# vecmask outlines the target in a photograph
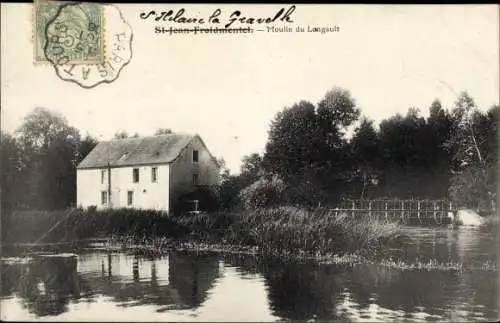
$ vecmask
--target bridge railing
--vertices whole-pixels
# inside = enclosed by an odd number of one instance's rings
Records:
[[[349,214],[358,217],[371,217],[384,218],[387,220],[397,220],[403,223],[408,223],[411,221],[418,223],[424,223],[433,222],[437,224],[449,223],[457,209],[450,200],[418,200],[412,199],[408,200],[392,199],[376,199],[374,200],[344,200],[339,207],[334,209],[335,212],[340,212]]]

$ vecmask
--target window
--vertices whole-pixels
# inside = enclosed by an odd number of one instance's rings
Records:
[[[153,182],[157,182],[157,167],[152,167],[151,172],[151,181]]]
[[[106,205],[108,201],[108,192],[106,191],[101,191],[101,203],[102,205]]]
[[[107,170],[101,170],[101,184],[104,184],[105,183],[106,171]]]
[[[133,171],[133,181],[134,183],[138,183],[139,181],[139,170],[138,168],[134,168]]]
[[[134,192],[132,191],[128,191],[127,194],[127,205],[131,206],[132,204],[133,206],[133,197],[134,193],[133,195]]]
[[[193,150],[193,162],[196,163],[199,161],[199,154],[198,150]]]
[[[193,174],[193,185],[198,185],[199,179],[199,175],[197,174]]]

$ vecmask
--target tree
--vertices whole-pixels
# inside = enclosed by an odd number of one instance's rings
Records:
[[[230,171],[226,164],[225,160],[222,157],[217,159],[217,163],[219,166],[219,170],[220,182],[221,184],[227,182],[229,179],[230,175]]]
[[[22,125],[17,130],[17,134],[19,132],[21,141],[25,147],[29,147],[37,149],[47,148],[51,141],[58,138],[76,139],[80,137],[77,129],[68,125],[66,118],[59,114],[42,107],[37,107],[29,114],[25,118]]]
[[[1,206],[2,210],[8,212],[13,209],[22,207],[24,201],[22,192],[26,190],[26,186],[21,184],[26,183],[23,179],[23,169],[25,169],[25,162],[20,143],[12,135],[2,132],[1,134],[0,149],[1,165],[0,169],[1,173],[0,177],[1,181]]]
[[[113,137],[115,139],[124,139],[129,138],[129,136],[128,132],[124,130],[119,130],[121,131],[116,132]]]
[[[350,159],[351,152],[346,135],[349,129],[359,118],[361,111],[356,105],[356,101],[351,95],[350,91],[339,87],[335,87],[327,92],[323,98],[318,104],[316,111],[317,118],[318,130],[315,135],[317,137],[319,157],[317,162],[310,167],[310,173],[309,178],[314,178],[314,186],[323,192],[323,202],[328,203],[336,203],[339,196],[345,193],[352,180],[352,165]]]
[[[260,176],[263,175],[264,170],[263,169],[262,160],[263,160],[262,156],[256,153],[254,153],[243,157],[242,161],[241,172],[242,175],[250,177],[255,180]]]
[[[77,151],[77,156],[76,160],[77,162],[76,164],[80,163],[88,154],[98,143],[98,141],[94,138],[87,134],[85,138],[79,141]]]
[[[478,140],[477,144],[480,151],[485,164],[490,164],[496,161],[498,156],[497,152],[498,140],[498,130],[497,123],[500,116],[500,108],[498,105],[494,105],[484,113],[476,113],[473,128],[476,129],[476,136]]]
[[[225,165],[225,161],[221,158],[219,161],[219,165],[221,165],[221,187],[220,191],[221,207],[225,209],[233,209],[241,206],[240,194],[241,190],[258,180],[263,173],[262,164],[261,166],[262,158],[260,155],[256,153],[243,157],[240,175],[231,175],[229,171]]]
[[[441,102],[437,99],[435,99],[431,104],[429,108],[429,121],[434,120],[432,121],[437,122],[446,118],[446,112],[443,108]]]
[[[478,205],[487,212],[495,212],[496,194],[496,182],[495,184],[497,162],[496,147],[497,132],[496,119],[498,115],[498,107],[492,107],[486,115],[480,112],[474,101],[466,92],[462,92],[458,98],[452,113],[452,133],[445,146],[451,154],[453,162],[451,169],[453,174],[452,181],[449,191],[451,198],[470,207],[477,207]]]
[[[356,104],[349,91],[338,87],[335,87],[327,92],[322,100],[318,104],[317,114],[325,127],[325,130],[329,130],[332,132],[336,131],[341,132],[343,131],[359,118],[360,114],[360,109],[356,107]]]
[[[429,109],[429,115],[426,126],[426,138],[423,139],[426,147],[423,151],[427,162],[427,174],[430,179],[430,186],[429,190],[433,192],[432,196],[438,198],[447,197],[451,178],[451,171],[450,166],[452,162],[452,157],[445,147],[448,140],[449,140],[452,127],[452,122],[450,113],[443,108],[439,100],[434,100]]]
[[[306,101],[300,101],[300,102],[278,113],[271,123],[264,159],[264,163],[267,172],[279,174],[284,179],[301,174],[306,166],[319,158],[319,153],[317,145],[315,141],[317,137],[315,134],[318,128],[314,105]]]
[[[297,200],[321,202],[317,199],[330,204],[340,192],[345,189],[345,184],[351,176],[348,158],[349,152],[346,136],[347,128],[356,121],[360,113],[349,91],[339,88],[334,88],[325,94],[316,107],[312,103],[305,101],[298,102],[278,113],[271,124],[265,153],[262,162],[266,173],[279,175],[287,185],[297,188],[289,191],[296,195]]]
[[[44,209],[62,208],[74,201],[76,196],[76,182],[75,184],[77,157],[78,157],[77,148],[80,137],[79,130],[69,125],[66,119],[59,113],[38,107],[25,117],[23,123],[16,131],[19,135],[25,166],[23,170],[23,186],[27,188],[24,194],[29,202],[29,207]]]
[[[459,173],[454,175],[451,180],[451,184],[449,188],[450,196],[459,206],[472,208],[477,210],[481,213],[495,213],[496,189],[497,181],[496,174],[497,165],[493,164],[485,168],[483,168],[472,166],[466,168]]]
[[[481,115],[474,101],[466,92],[462,92],[455,103],[455,107],[452,112],[453,123],[453,130],[449,145],[452,149],[454,153],[454,160],[458,168],[460,168],[476,163],[483,165],[483,155],[480,149],[480,143],[482,142],[482,138],[477,137],[482,135],[478,125]]]
[[[9,187],[9,191],[18,192],[19,198],[11,196],[6,198],[7,202],[18,207],[25,207],[41,209],[48,209],[63,208],[75,204],[76,198],[76,168],[79,163],[97,143],[96,140],[87,135],[85,139],[81,140],[79,130],[69,125],[66,119],[58,113],[47,109],[38,107],[26,116],[22,124],[16,131],[19,139],[16,140],[18,153],[15,158],[17,173],[13,171],[11,167],[6,170],[2,170],[3,174],[16,174],[16,186]],[[13,141],[12,137],[3,136],[11,149]]]
[[[434,179],[429,175],[429,171],[434,167],[434,163],[429,156],[430,147],[429,144],[429,128],[425,119],[419,115],[418,109],[410,108],[405,116],[399,114],[384,120],[380,123],[379,138],[380,145],[379,149],[380,153],[379,168],[381,174],[379,185],[383,194],[387,196],[406,198],[418,197],[423,198],[432,198],[437,194],[434,190]]]
[[[378,135],[372,121],[366,118],[362,118],[360,125],[356,128],[351,142],[352,164],[355,165],[354,176],[358,178],[361,183],[361,191],[359,195],[362,200],[364,198],[367,187],[371,184],[376,183],[377,179],[377,161],[379,144],[378,143]]]
[[[154,135],[156,136],[160,135],[171,134],[172,132],[173,131],[169,128],[159,128],[155,131]]]
[[[76,200],[76,169],[78,162],[78,140],[72,141],[61,136],[54,139],[48,147],[41,154],[41,163],[39,169],[43,183],[40,187],[44,193],[38,192],[39,196],[44,196],[42,207],[50,209],[60,209],[74,204]]]

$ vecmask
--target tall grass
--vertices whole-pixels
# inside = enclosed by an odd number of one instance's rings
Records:
[[[120,209],[115,209],[103,211],[76,209],[53,211],[23,211],[2,215],[2,241],[7,242],[57,242],[125,234],[137,237],[156,235],[167,233],[173,237],[178,237],[186,234],[189,229],[183,226],[172,218],[159,211]]]
[[[389,241],[399,235],[399,229],[397,224],[370,218],[357,219],[345,214],[336,215],[334,211],[323,209],[308,210],[294,207],[277,207],[234,213],[204,213],[193,215],[169,216],[157,211],[149,211],[122,209],[100,211],[76,209],[64,211],[46,212],[15,212],[6,217],[2,217],[3,241],[10,242],[54,242],[113,236],[130,243],[147,243],[162,248],[166,247],[169,241],[194,242],[208,244],[222,244],[256,248],[260,253],[282,255],[292,253],[319,255],[331,253],[346,253],[373,252],[384,246]]]
[[[249,240],[265,251],[288,250],[302,251],[309,253],[333,253],[341,251],[347,253],[359,251],[374,251],[391,239],[398,236],[399,228],[397,224],[368,218],[361,220],[353,218],[345,214],[336,215],[333,211],[326,209],[318,209],[311,211],[294,207],[279,207],[272,209],[266,209],[242,213],[239,223],[247,233]]]

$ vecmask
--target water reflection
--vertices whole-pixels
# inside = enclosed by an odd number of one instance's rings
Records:
[[[293,320],[306,320],[315,317],[322,319],[335,317],[334,313],[335,309],[335,300],[336,296],[342,289],[341,282],[345,273],[337,266],[325,266],[322,268],[312,264],[295,264],[284,267],[279,263],[273,263],[268,266],[264,272],[269,289],[269,299],[272,307],[278,316],[289,318]]]
[[[2,272],[2,287],[2,298],[12,293],[17,293],[22,300],[23,306],[31,312],[39,316],[52,315],[57,315],[66,311],[70,298],[79,298],[79,290],[77,274],[77,264],[76,257],[64,255],[60,257],[35,256],[30,264],[24,264],[2,265]]]
[[[440,319],[469,321],[494,319],[498,317],[497,271],[482,269],[482,265],[486,262],[496,264],[496,254],[497,238],[494,234],[478,230],[458,230],[419,228],[411,228],[409,232],[418,243],[403,248],[393,256],[406,261],[427,261],[432,259],[441,262],[455,261],[463,263],[465,268],[463,272],[440,270],[408,270],[376,265],[366,265],[351,266],[286,263],[265,261],[260,265],[256,265],[241,257],[228,257],[227,261],[249,272],[260,273],[264,276],[269,287],[269,301],[273,310],[278,316],[297,320],[306,320],[313,318],[328,320],[338,319],[397,320],[405,319],[418,320]]]
[[[81,256],[77,264],[77,257],[39,256],[29,263],[2,263],[2,280],[2,298],[15,295],[22,299],[23,306],[30,312],[38,316],[57,315],[66,311],[70,300],[86,299],[90,301],[97,295],[107,296],[123,307],[151,304],[159,306],[158,311],[170,309],[191,308],[198,306],[205,301],[207,292],[213,285],[214,281],[219,275],[219,266],[217,258],[178,253],[172,253],[166,257],[157,259],[147,258],[136,255],[93,253]],[[76,269],[80,264],[80,271]]]
[[[138,255],[108,254],[105,262],[100,255],[84,260],[90,268],[101,258],[101,275],[97,276],[92,272],[82,274],[81,279],[94,294],[100,294],[111,297],[122,306],[136,306],[149,304],[161,306],[158,311],[170,309],[191,308],[198,306],[205,301],[208,291],[212,286],[215,280],[219,275],[217,259],[206,256],[197,256],[186,253],[172,253],[162,258],[151,258]]]
[[[199,320],[203,321],[238,320],[265,321],[278,319],[307,320],[314,318],[321,320],[454,320],[492,320],[498,318],[497,270],[468,269],[461,273],[446,271],[405,270],[374,265],[340,266],[265,260],[254,257],[237,255],[229,256],[175,252],[159,257],[152,257],[131,253],[89,250],[79,252],[77,258],[67,255],[52,257],[34,254],[30,262],[2,261],[1,305],[4,309],[19,303],[26,312],[38,317],[77,318],[103,320],[105,315],[112,320]],[[474,230],[414,229],[414,243],[403,248],[392,256],[410,261],[416,259],[437,259],[442,262],[461,261],[468,267],[487,262],[496,263],[496,237],[492,234]],[[78,304],[89,304],[85,308]]]
[[[412,260],[418,259],[423,261],[427,261],[433,259],[437,259],[442,262],[453,261],[463,263],[467,265],[477,266],[487,261],[496,263],[497,257],[498,235],[476,228],[470,228],[448,229],[438,228],[432,229],[421,227],[405,228],[405,233],[413,237],[413,241],[407,243],[397,254],[401,259]]]

